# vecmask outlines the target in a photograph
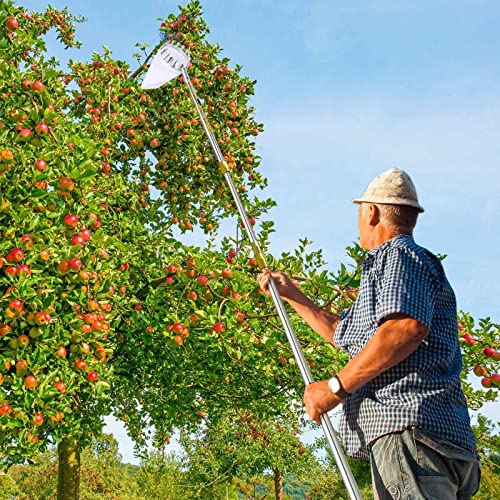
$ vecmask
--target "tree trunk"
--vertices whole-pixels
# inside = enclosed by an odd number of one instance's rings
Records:
[[[58,446],[58,456],[59,460],[58,475],[57,500],[78,500],[80,497],[80,454],[79,443],[76,441],[71,441],[64,437]]]
[[[283,500],[284,496],[283,487],[282,483],[283,479],[282,475],[279,469],[277,468],[273,470],[274,474],[275,496],[276,500]]]

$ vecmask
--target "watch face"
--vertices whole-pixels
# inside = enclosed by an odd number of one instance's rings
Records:
[[[328,385],[328,386],[331,392],[335,394],[339,391],[340,387],[340,384],[337,378],[335,377],[333,377],[329,380]]]

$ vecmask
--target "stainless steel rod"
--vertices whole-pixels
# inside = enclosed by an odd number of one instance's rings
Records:
[[[231,192],[260,267],[266,268],[265,259],[245,209],[228,168],[221,150],[190,79],[187,69],[183,67],[182,72],[184,80],[187,85],[205,131],[223,174]],[[273,279],[271,279],[269,286],[271,296],[285,331],[295,359],[305,385],[309,385],[314,382],[308,363],[303,353],[284,305]],[[326,412],[320,416],[321,424],[329,445],[331,449],[345,485],[351,499],[363,500],[349,465],[344,455],[331,421]]]

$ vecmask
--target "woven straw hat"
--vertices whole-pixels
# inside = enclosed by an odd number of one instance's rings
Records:
[[[353,203],[360,204],[365,202],[369,203],[399,205],[411,206],[417,208],[421,213],[425,209],[419,204],[415,187],[409,175],[402,170],[396,168],[392,168],[375,177],[370,183],[361,197],[353,200]]]

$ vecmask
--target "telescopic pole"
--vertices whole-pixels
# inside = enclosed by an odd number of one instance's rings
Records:
[[[250,222],[243,204],[234,183],[227,164],[192,84],[187,69],[183,66],[182,73],[185,82],[188,86],[190,94],[196,108],[205,131],[217,160],[220,171],[228,185],[233,197],[247,233],[259,267],[263,269],[267,267],[266,261]],[[299,343],[275,283],[271,277],[269,284],[270,294],[284,328],[295,359],[305,384],[308,385],[314,382],[309,366],[300,347]],[[326,413],[320,416],[321,424],[329,445],[332,451],[342,477],[351,499],[363,500],[349,465],[343,453],[332,424]]]

